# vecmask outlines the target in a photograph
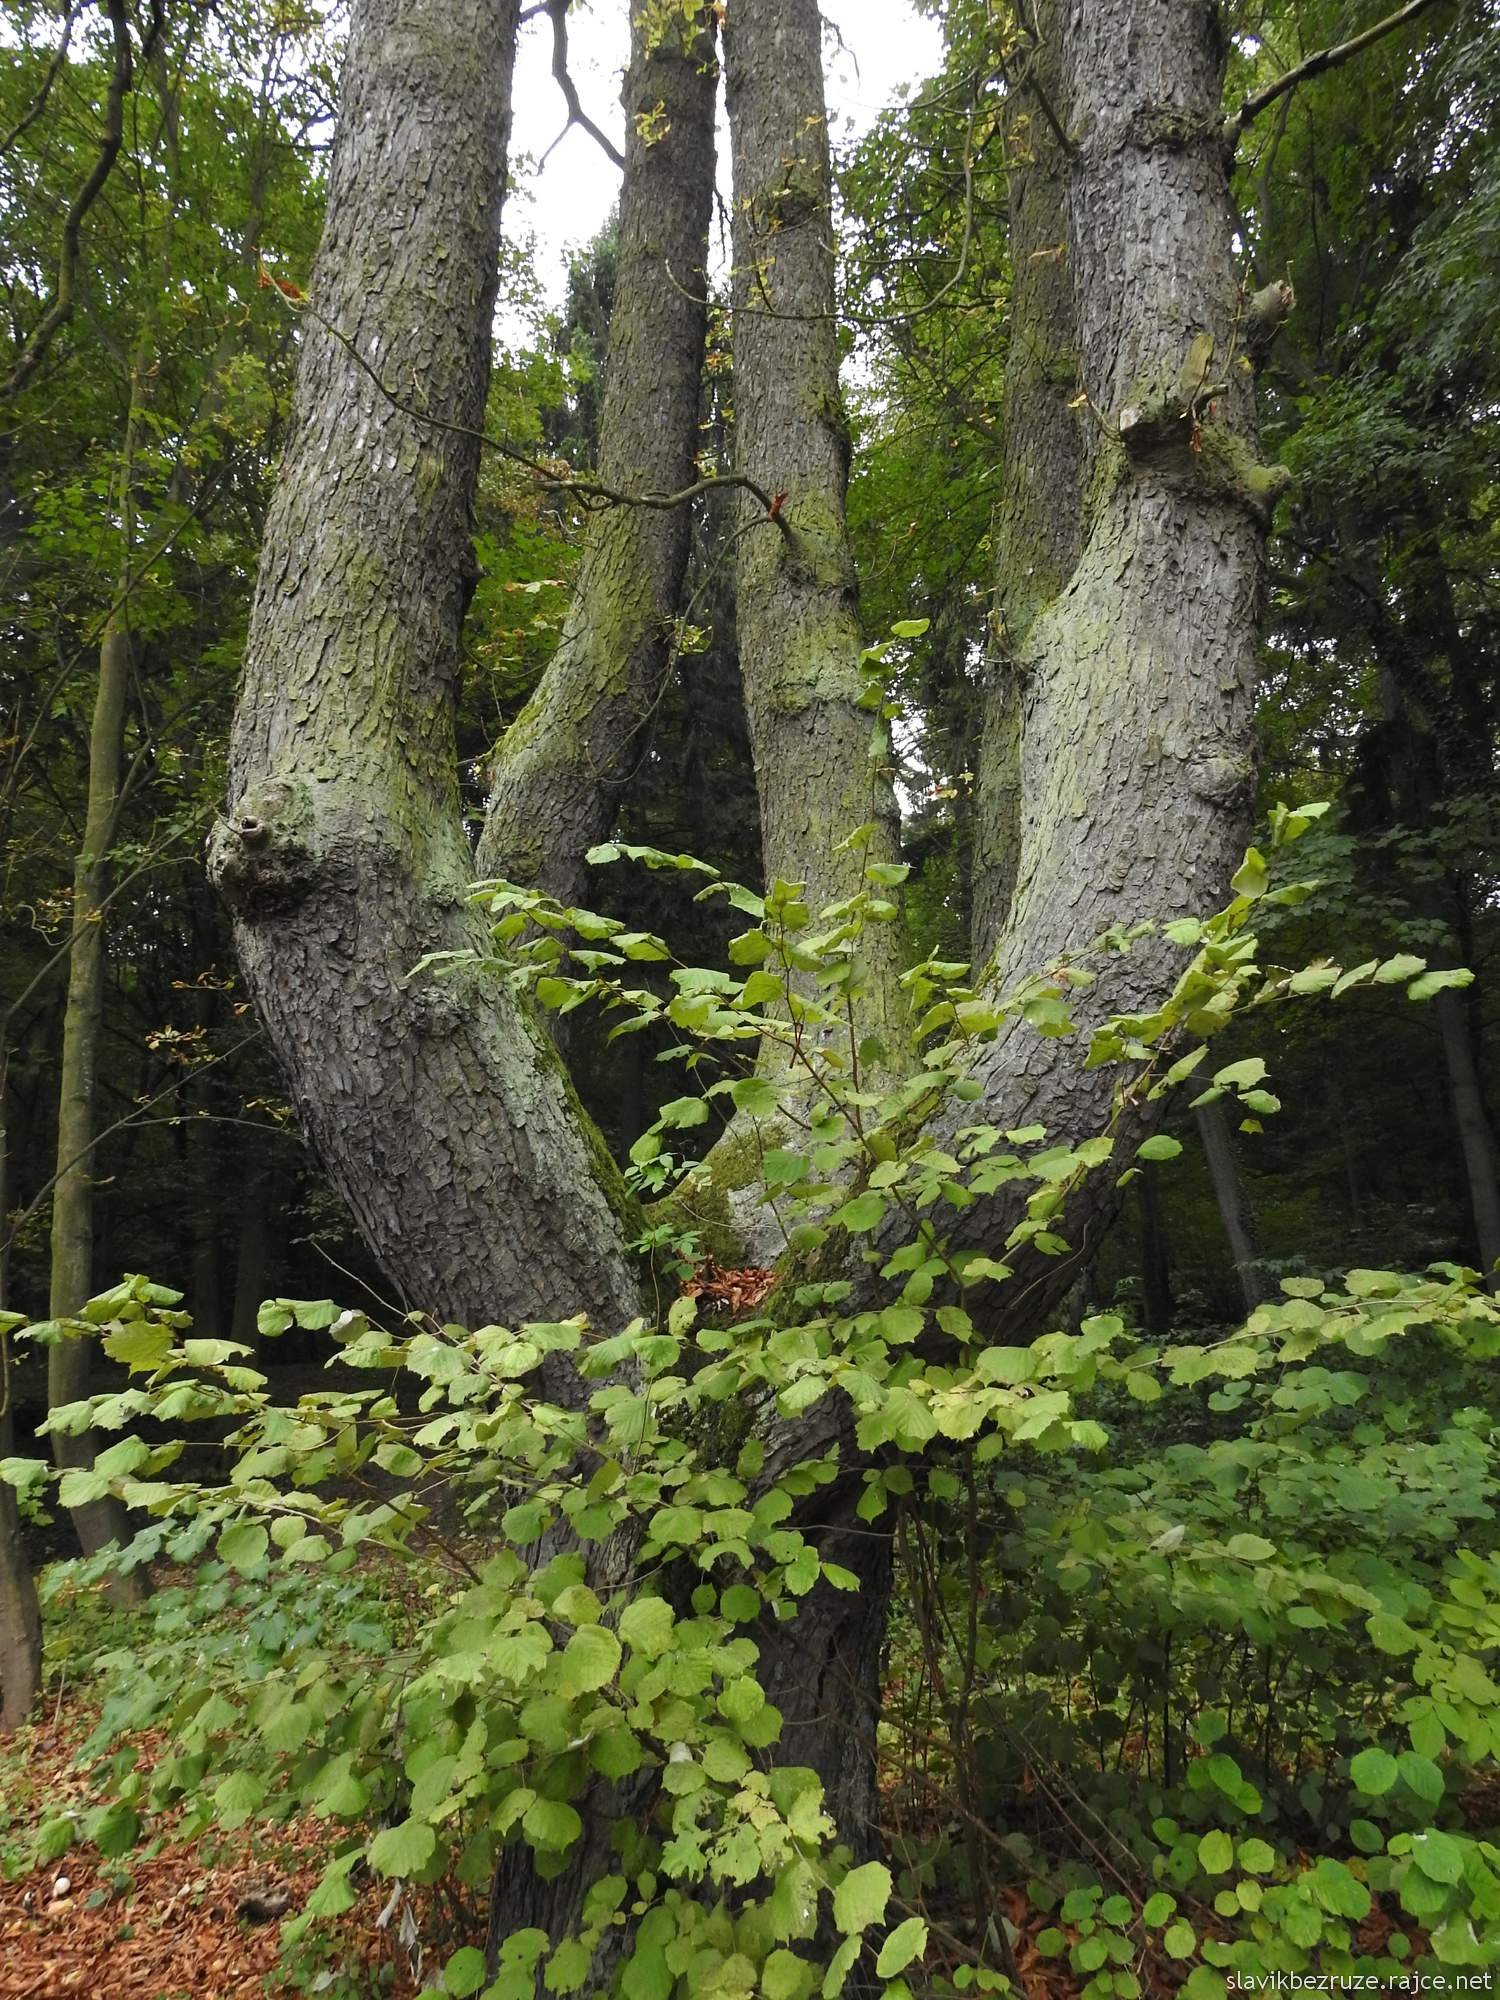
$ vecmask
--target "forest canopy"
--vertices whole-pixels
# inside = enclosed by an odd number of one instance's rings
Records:
[[[1500,1333],[1494,1010],[1500,23],[1489,0],[920,0],[882,7],[933,60],[853,132],[829,92],[840,35],[813,0],[8,0],[0,9],[0,939],[0,2000],[97,1987],[119,2000],[202,1992],[813,2000],[1226,1993],[1295,1977],[1478,1992],[1500,1964]],[[619,195],[553,295],[531,201],[550,167],[512,143],[518,45],[549,71],[558,132]],[[629,37],[616,112],[593,100],[590,62]]]

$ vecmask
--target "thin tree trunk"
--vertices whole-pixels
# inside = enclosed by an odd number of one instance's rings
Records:
[[[1194,1114],[1218,1210],[1247,1316],[1269,1297],[1270,1289],[1260,1268],[1260,1246],[1253,1210],[1248,1197],[1232,1131],[1221,1100],[1197,1107]]]
[[[1491,1289],[1497,1285],[1497,1266],[1500,1262],[1500,1166],[1480,1084],[1468,1012],[1462,992],[1446,988],[1435,997],[1446,1071],[1461,1145],[1480,1266]]]
[[[271,1225],[272,1180],[267,1174],[255,1175],[246,1190],[237,1239],[233,1299],[228,1337],[255,1352],[259,1349],[258,1310],[270,1294],[273,1259],[273,1233]]]
[[[517,0],[365,0],[354,11],[325,223],[294,396],[292,430],[268,521],[232,745],[229,813],[211,841],[210,872],[233,908],[239,961],[312,1140],[396,1287],[414,1303],[472,1324],[586,1310],[606,1329],[632,1318],[639,1297],[620,1219],[630,1203],[544,1034],[503,983],[483,974],[413,974],[425,954],[483,949],[488,930],[468,898],[472,866],[459,812],[453,733],[459,630],[474,574],[468,523],[478,446],[464,434],[483,423],[508,129]],[[390,384],[419,384],[429,423],[392,406],[369,370]]]
[[[872,754],[873,714],[861,705],[860,642],[856,619],[857,587],[844,516],[851,439],[839,385],[831,179],[817,0],[736,0],[725,24],[726,69],[734,167],[734,331],[736,467],[774,496],[790,532],[783,536],[748,495],[741,505],[737,572],[739,654],[759,798],[765,881],[803,882],[812,912],[865,888],[864,865],[897,861],[901,837],[889,753]],[[904,932],[893,922],[868,928],[857,1024],[895,1056],[904,1047]],[[868,848],[841,853],[839,842],[865,824],[873,828]]]
[[[42,1628],[35,1579],[23,1540],[15,1489],[0,1479],[0,1735],[18,1728],[30,1714],[40,1686],[42,1665]],[[0,1324],[0,1460],[14,1453],[14,1352]],[[8,1143],[6,1052],[0,1048],[0,1227],[9,1213]],[[8,1291],[9,1243],[0,1243],[0,1312],[4,1309]]]
[[[624,788],[649,749],[654,712],[673,658],[673,628],[689,551],[692,513],[686,504],[667,509],[620,505],[593,514],[560,645],[538,688],[498,750],[477,872],[540,887],[566,903],[587,903],[585,853],[613,828]],[[632,9],[632,58],[622,94],[627,116],[626,160],[620,207],[618,272],[609,332],[597,469],[599,481],[620,492],[678,493],[694,482],[706,320],[708,231],[714,175],[714,114],[717,79],[711,15],[704,10],[691,23],[638,5]]]
[[[74,871],[67,996],[61,1047],[56,1167],[52,1206],[49,1314],[60,1320],[77,1314],[94,1289],[95,1193],[95,1109],[107,966],[104,906],[110,886],[109,850],[115,835],[123,759],[123,734],[131,664],[129,633],[122,612],[110,618],[103,638],[88,749],[87,802],[82,842]],[[93,1347],[85,1337],[59,1340],[48,1352],[49,1409],[88,1397]],[[90,1555],[129,1538],[124,1508],[107,1497],[70,1510],[83,1550]],[[54,1461],[61,1470],[90,1467],[95,1453],[92,1434],[52,1434]],[[139,1571],[118,1578],[112,1589],[123,1600],[138,1601],[144,1590]]]
[[[1143,1161],[1137,1183],[1141,1228],[1143,1326],[1148,1335],[1161,1338],[1170,1330],[1173,1308],[1169,1247],[1163,1218],[1159,1184],[1155,1162]]]

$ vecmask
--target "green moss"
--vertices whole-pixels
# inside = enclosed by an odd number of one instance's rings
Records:
[[[712,1149],[696,1171],[686,1178],[674,1193],[651,1205],[647,1218],[653,1227],[669,1224],[675,1233],[696,1232],[704,1254],[725,1268],[735,1268],[745,1262],[745,1248],[734,1221],[730,1195],[759,1186],[761,1149],[782,1143],[784,1136],[778,1128],[762,1129],[758,1139],[754,1129],[731,1127]]]
[[[1261,521],[1268,521],[1276,505],[1293,483],[1291,473],[1283,465],[1262,463],[1245,441],[1221,425],[1205,425],[1201,433],[1198,460],[1200,478],[1210,491],[1237,500]]]

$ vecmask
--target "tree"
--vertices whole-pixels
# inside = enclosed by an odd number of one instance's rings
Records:
[[[636,1208],[524,1001],[472,969],[440,983],[430,961],[484,955],[453,764],[454,679],[471,572],[467,530],[484,410],[516,8],[473,0],[365,0],[355,9],[323,244],[312,278],[290,439],[267,529],[235,731],[229,806],[213,837],[210,869],[232,908],[243,971],[317,1146],[403,1296],[445,1317],[510,1321],[585,1311],[601,1329],[623,1325],[640,1307]],[[1061,1014],[1066,956],[1121,921],[1212,906],[1243,846],[1251,800],[1250,738],[1265,530],[1286,475],[1258,461],[1222,102],[1227,47],[1216,12],[1200,0],[1082,0],[1007,48],[1016,238],[1026,259],[1052,258],[1057,280],[1015,285],[999,543],[1010,604],[981,753],[980,795],[1003,803],[978,842],[982,993],[1049,971],[1039,1018]],[[887,773],[867,765],[844,512],[845,447],[837,397],[824,113],[813,0],[733,0],[725,30],[737,181],[735,388],[742,502],[738,617],[768,876],[793,868],[816,901],[861,878],[838,844],[857,796],[878,881],[899,877]],[[806,1499],[806,1520],[863,1587],[808,1596],[795,1630],[757,1630],[762,1681],[856,1849],[872,1839],[872,1700],[885,1617],[888,1551],[854,1521],[859,1468],[841,1417],[822,1406],[808,1420],[767,1422],[768,1459],[779,1467],[842,1447],[839,1475]],[[998,1034],[979,1069],[983,1115],[1071,1137],[1148,1129],[1150,1107],[1116,1105],[1108,1069],[1082,1070],[1033,1011]],[[1158,935],[1119,955],[1077,1008],[1082,1023],[1157,1006],[1175,978],[1178,948]],[[569,1907],[588,1856],[548,1885],[501,1878],[491,1933]],[[1003,1328],[1013,1340],[1055,1299],[1077,1262],[1038,1254]],[[1020,1211],[1004,1187],[963,1211],[961,1243],[1003,1243]],[[1085,1252],[1113,1210],[1093,1179],[1057,1224]],[[898,1013],[879,953],[856,985],[878,1019]],[[652,467],[618,465],[618,505],[642,501]],[[662,9],[640,8],[636,33],[662,34]],[[875,1297],[875,1272],[857,1261],[845,1274]],[[795,1310],[795,1255],[783,1274],[784,1311]]]

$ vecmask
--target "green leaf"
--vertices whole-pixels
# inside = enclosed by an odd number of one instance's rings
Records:
[[[1350,1777],[1360,1791],[1370,1796],[1379,1796],[1390,1790],[1397,1780],[1398,1768],[1396,1759],[1380,1747],[1372,1746],[1356,1754],[1350,1761]]]
[[[1149,1161],[1162,1161],[1176,1158],[1184,1151],[1181,1142],[1167,1134],[1156,1134],[1146,1139],[1137,1150],[1137,1157]]]
[[[1240,1867],[1253,1875],[1271,1874],[1277,1863],[1276,1853],[1265,1840],[1253,1836],[1239,1844],[1238,1859]]]
[[[1215,1829],[1202,1836],[1198,1843],[1198,1856],[1200,1864],[1207,1874],[1217,1875],[1226,1873],[1233,1864],[1234,1855],[1233,1844],[1228,1834],[1220,1829]]]
[[[368,1856],[371,1867],[381,1874],[398,1877],[409,1877],[424,1867],[431,1858],[436,1844],[434,1828],[423,1822],[407,1818],[394,1826],[382,1829],[371,1843]]]
[[[569,1847],[578,1837],[582,1830],[582,1822],[578,1813],[572,1806],[560,1801],[538,1798],[529,1806],[522,1820],[523,1830],[534,1846],[547,1850],[562,1851]]]
[[[1233,1536],[1225,1545],[1227,1554],[1236,1559],[1254,1563],[1265,1561],[1276,1553],[1274,1544],[1262,1537],[1251,1533],[1240,1533]]]
[[[1412,1836],[1411,1853],[1416,1867],[1433,1882],[1455,1885],[1464,1880],[1464,1851],[1450,1835],[1434,1829],[1430,1829]]]
[[[580,1692],[590,1692],[606,1686],[614,1679],[622,1660],[622,1647],[614,1632],[601,1625],[586,1625],[576,1631],[562,1652],[562,1663],[566,1685]]]
[[[672,1642],[674,1615],[670,1607],[661,1598],[640,1598],[627,1605],[619,1619],[619,1636],[636,1652],[652,1657],[661,1655]]]
[[[888,1904],[893,1886],[890,1870],[877,1861],[849,1870],[834,1892],[833,1905],[834,1921],[840,1931],[847,1933],[860,1931],[882,1919]]]
[[[1195,1931],[1189,1923],[1179,1918],[1165,1930],[1162,1941],[1164,1949],[1171,1958],[1185,1960],[1193,1955],[1197,1942]]]
[[[266,1528],[257,1522],[239,1521],[229,1525],[221,1532],[218,1542],[218,1554],[228,1565],[245,1575],[253,1572],[264,1562],[268,1549],[268,1534]]]
[[[658,1124],[672,1128],[685,1128],[698,1126],[707,1122],[709,1115],[709,1106],[704,1098],[697,1096],[682,1096],[663,1104],[658,1115]]]
[[[754,1076],[737,1080],[731,1084],[729,1094],[737,1110],[753,1117],[767,1117],[775,1114],[779,1107],[778,1093],[772,1083],[766,1078]]]
[[[484,1953],[471,1945],[457,1951],[448,1961],[443,1970],[443,1991],[457,2000],[464,2000],[478,1992],[485,1982],[486,1972]]]
[[[928,1939],[928,1925],[920,1917],[910,1917],[900,1924],[889,1934],[877,1958],[876,1973],[880,1978],[888,1978],[902,1971],[926,1951]]]

